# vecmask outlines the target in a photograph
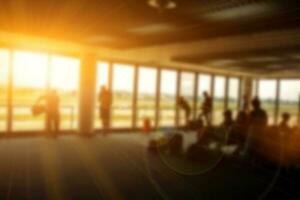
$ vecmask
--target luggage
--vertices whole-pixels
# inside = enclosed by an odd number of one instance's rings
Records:
[[[33,115],[36,116],[40,115],[44,113],[45,113],[46,109],[44,105],[42,105],[36,104],[32,106],[31,110]]]

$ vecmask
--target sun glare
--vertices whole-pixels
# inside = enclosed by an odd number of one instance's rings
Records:
[[[20,87],[39,88],[44,88],[48,86],[55,89],[65,91],[73,91],[78,88],[79,80],[78,74],[79,70],[80,63],[79,59],[72,58],[59,56],[48,56],[47,54],[27,52],[21,51],[15,51],[13,54],[13,63],[14,85]]]

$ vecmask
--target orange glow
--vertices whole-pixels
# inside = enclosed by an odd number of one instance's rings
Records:
[[[80,61],[77,59],[59,56],[49,56],[46,54],[29,52],[21,51],[15,51],[13,54],[13,67],[14,81],[14,85],[19,87],[40,88],[45,88],[48,83],[50,87],[59,90],[77,90],[79,82],[78,72],[80,64]],[[71,66],[72,70],[69,70]],[[75,66],[76,70],[73,70]],[[49,80],[49,83],[46,82]]]

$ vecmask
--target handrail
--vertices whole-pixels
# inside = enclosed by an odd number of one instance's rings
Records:
[[[62,105],[58,108],[60,108],[60,114],[62,109],[67,109],[69,111],[70,117],[70,129],[72,130],[74,128],[75,114],[75,106],[69,105]],[[26,108],[31,109],[32,107],[32,105],[17,104],[12,106],[14,107],[12,108],[23,108],[28,109]],[[2,104],[0,104],[0,109],[3,108],[7,108],[7,106]]]

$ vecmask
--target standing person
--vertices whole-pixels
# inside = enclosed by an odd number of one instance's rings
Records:
[[[100,104],[100,118],[102,121],[102,122],[104,133],[105,134],[106,132],[110,127],[111,114],[112,96],[111,91],[109,90],[104,86],[102,86],[100,90],[100,91],[99,95],[98,100]]]
[[[202,114],[201,112],[200,117],[204,117],[204,119],[206,123],[207,126],[210,126],[211,125],[212,109],[212,99],[210,95],[209,95],[207,91],[206,90],[203,94],[204,98],[201,108],[202,110]]]
[[[38,105],[41,101],[45,101],[45,105],[46,121],[46,128],[47,132],[51,134],[52,136],[56,136],[59,132],[60,128],[60,115],[59,108],[60,100],[56,90],[51,89],[46,95],[40,97],[37,102],[36,105]]]
[[[183,97],[179,97],[177,101],[177,106],[178,104],[179,108],[183,109],[185,114],[185,123],[186,127],[188,125],[191,113],[191,108],[188,103]]]

